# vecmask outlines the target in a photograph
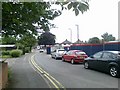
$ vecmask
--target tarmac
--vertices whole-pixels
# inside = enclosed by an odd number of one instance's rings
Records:
[[[30,57],[32,54],[33,53],[29,54],[23,56],[19,58],[15,58],[7,59],[9,70],[10,75],[9,76],[9,80],[8,84],[7,89],[11,89],[24,88],[29,89],[38,88],[42,89],[45,88],[49,89],[50,88],[46,81],[44,79],[32,66],[29,61],[30,59]]]

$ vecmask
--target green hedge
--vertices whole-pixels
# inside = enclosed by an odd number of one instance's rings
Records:
[[[2,51],[2,55],[10,55],[10,51]]]
[[[22,55],[22,51],[20,50],[12,50],[10,53],[11,56],[14,57],[18,57]]]

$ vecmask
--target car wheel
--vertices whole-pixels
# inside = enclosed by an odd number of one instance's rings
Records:
[[[52,58],[53,58],[52,54],[51,57]]]
[[[55,55],[55,60],[57,60],[57,57]]]
[[[87,69],[89,68],[89,66],[88,62],[85,62],[84,64],[84,68]]]
[[[65,60],[62,56],[62,61],[65,62]]]
[[[73,58],[71,61],[71,64],[74,64],[75,63]]]
[[[112,66],[112,68],[111,66],[109,71],[111,76],[114,77],[118,77],[119,76],[117,67],[116,66]]]

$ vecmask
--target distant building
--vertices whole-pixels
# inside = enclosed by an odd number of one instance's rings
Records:
[[[0,45],[0,49],[4,49],[3,48],[6,50],[16,49],[16,46],[14,45]]]
[[[66,39],[66,40],[61,43],[62,44],[67,45],[65,44],[69,44],[69,45],[73,43],[71,42]]]
[[[15,47],[15,45],[0,45],[0,48],[9,47]]]
[[[84,42],[79,39],[77,41],[72,44],[83,44]]]

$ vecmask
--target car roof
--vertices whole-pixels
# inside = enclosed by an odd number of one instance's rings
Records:
[[[58,50],[66,50],[64,49],[55,49]]]
[[[105,52],[110,52],[116,54],[120,53],[120,51],[102,51]]]
[[[84,52],[81,50],[69,50],[75,52],[78,51]]]

